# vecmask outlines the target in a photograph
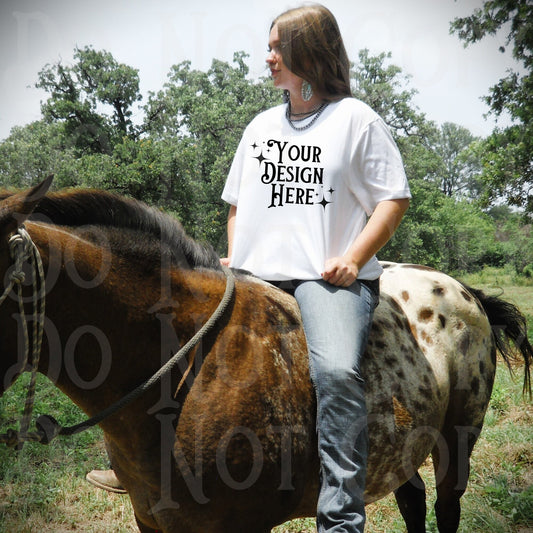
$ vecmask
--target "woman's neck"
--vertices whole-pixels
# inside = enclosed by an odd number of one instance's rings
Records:
[[[290,97],[291,113],[298,115],[309,113],[311,113],[317,110],[324,100],[322,96],[314,93],[309,101],[304,101],[300,93],[290,93]]]

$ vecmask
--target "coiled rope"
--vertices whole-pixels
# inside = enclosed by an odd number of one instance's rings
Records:
[[[24,228],[20,227],[17,232],[8,240],[11,257],[14,261],[8,284],[0,298],[0,306],[15,287],[24,341],[24,357],[21,367],[23,373],[28,366],[31,374],[19,431],[9,429],[6,434],[0,434],[0,441],[10,446],[20,450],[26,441],[38,441],[40,436],[28,432],[34,404],[37,369],[40,357],[44,327],[45,311],[45,293],[44,272],[41,258],[37,248]],[[27,320],[24,307],[23,284],[26,279],[24,265],[27,260],[31,270],[33,312],[32,316],[33,324],[31,355]]]

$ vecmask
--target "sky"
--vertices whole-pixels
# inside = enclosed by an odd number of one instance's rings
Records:
[[[249,54],[250,75],[255,78],[267,74],[266,63],[268,32],[272,19],[285,10],[303,4],[301,0],[87,0],[0,0],[0,140],[5,139],[14,125],[24,125],[40,118],[40,102],[46,99],[46,93],[34,88],[38,73],[45,65],[55,63],[72,64],[73,48],[91,45],[94,49],[109,51],[117,61],[138,69],[145,102],[149,91],[162,90],[171,66],[185,60],[191,60],[193,69],[208,70],[213,58],[231,62],[234,51],[242,50]],[[483,119],[489,108],[481,99],[498,80],[505,76],[508,68],[516,68],[509,51],[503,54],[497,50],[506,44],[504,35],[487,38],[466,48],[456,35],[449,35],[449,24],[455,17],[470,15],[484,0],[321,0],[337,18],[350,59],[356,61],[359,49],[368,48],[372,54],[392,52],[390,61],[411,77],[409,87],[418,90],[414,102],[427,118],[438,123],[453,122],[469,129],[474,135],[487,136],[496,124],[493,118]]]

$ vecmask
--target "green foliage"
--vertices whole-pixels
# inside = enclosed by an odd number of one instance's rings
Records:
[[[489,419],[491,414],[496,418],[500,418],[508,413],[509,406],[511,400],[509,387],[505,385],[500,383],[496,383],[493,388],[490,401],[490,406]],[[488,422],[490,423],[490,419]]]
[[[491,506],[507,519],[512,524],[518,524],[531,525],[530,521],[533,516],[533,486],[523,491],[515,491],[509,484],[507,478],[502,476],[496,479],[493,484],[486,488],[486,494]]]
[[[495,240],[496,227],[492,219],[474,204],[464,200],[458,200],[443,195],[435,185],[423,180],[411,180],[412,202],[407,215],[393,238],[380,255],[383,259],[429,265],[450,273],[476,270],[485,265],[499,266],[505,262],[504,250],[501,244]]]
[[[154,142],[161,143],[167,148],[161,153],[169,165],[166,170],[167,184],[164,201],[159,204],[167,207],[177,214],[188,231],[195,237],[209,241],[218,248],[222,254],[225,249],[225,228],[227,209],[220,197],[233,157],[245,127],[258,113],[281,102],[281,94],[268,82],[262,80],[255,82],[248,79],[248,68],[245,62],[246,55],[241,52],[234,55],[234,66],[215,59],[207,72],[191,70],[189,61],[173,66],[164,89],[156,94],[151,94],[145,110],[147,119],[144,130]]]
[[[64,137],[68,146],[76,148],[79,154],[88,153],[112,153],[114,143],[124,135],[134,136],[135,132],[131,119],[133,103],[140,100],[138,71],[128,66],[118,63],[109,52],[93,50],[90,46],[83,49],[75,48],[74,58],[77,62],[72,66],[66,66],[59,62],[53,65],[46,65],[40,73],[36,87],[44,89],[51,95],[42,106],[43,117],[50,122],[60,122],[64,128]],[[102,113],[100,107],[112,109],[112,115]]]
[[[439,156],[442,162],[435,174],[431,176],[439,186],[441,191],[447,196],[459,198],[476,198],[479,194],[479,186],[477,179],[480,169],[479,157],[467,150],[476,139],[470,131],[463,127],[452,123],[444,123],[438,133],[434,145],[435,151]]]
[[[507,210],[507,214],[504,218],[496,219],[498,239],[502,244],[507,263],[514,267],[514,271],[527,277],[530,277],[533,269],[533,233],[531,224],[523,223],[523,216],[519,213],[511,212],[508,207],[504,206],[499,209]]]
[[[175,214],[193,237],[212,242],[222,252],[225,247],[225,225],[227,208],[219,198],[243,129],[256,114],[281,101],[281,95],[270,82],[249,80],[245,53],[235,53],[233,65],[215,59],[207,72],[192,70],[188,61],[172,67],[163,91],[150,95],[144,109],[145,121],[135,128],[131,122],[132,106],[139,99],[137,71],[116,62],[110,53],[87,48],[75,50],[75,64],[67,67],[60,63],[46,66],[39,74],[37,86],[46,90],[50,96],[42,106],[43,120],[22,128],[15,128],[0,148],[0,183],[6,186],[26,187],[54,173],[56,187],[83,186],[102,188],[119,192],[159,206]]]
[[[481,178],[485,185],[481,199],[483,206],[489,206],[504,196],[510,205],[521,207],[529,214],[533,214],[533,197],[531,187],[533,180],[531,153],[533,155],[533,130],[530,130],[531,125],[514,125],[504,130],[496,130],[487,138],[473,144],[469,152],[480,159],[482,166]]]
[[[281,102],[281,94],[269,80],[249,80],[245,53],[236,53],[231,64],[216,60],[206,72],[192,69],[188,61],[172,66],[163,89],[150,95],[141,110],[144,120],[136,126],[131,123],[132,107],[139,99],[137,71],[116,62],[110,53],[87,48],[75,50],[75,62],[72,66],[48,65],[40,72],[38,85],[48,91],[49,97],[43,104],[43,119],[23,127],[16,127],[0,146],[0,184],[9,187],[27,187],[54,173],[54,187],[96,187],[135,197],[166,210],[180,219],[188,233],[198,239],[210,242],[221,254],[225,253],[227,207],[219,198],[244,127],[260,112]],[[411,206],[394,238],[379,255],[384,260],[420,263],[450,271],[471,271],[486,265],[512,264],[518,273],[532,270],[531,243],[531,228],[509,212],[501,213],[501,220],[483,213],[474,202],[482,190],[476,177],[483,155],[482,145],[466,129],[454,124],[445,124],[440,128],[426,119],[413,102],[416,91],[409,87],[409,79],[397,66],[389,64],[390,54],[371,55],[363,49],[352,73],[355,95],[377,110],[389,125],[401,151],[413,196]],[[464,150],[472,140],[471,150]]]
[[[391,57],[391,53],[383,53],[370,57],[368,49],[364,49],[359,52],[359,61],[353,66],[352,77],[354,82],[353,93],[355,97],[364,101],[381,116],[396,137],[412,137],[418,135],[427,135],[429,130],[435,126],[427,122],[423,114],[419,113],[411,101],[418,91],[414,89],[407,89],[409,76],[403,74],[400,67],[393,65],[385,65],[386,61]]]
[[[507,46],[511,45],[512,55],[523,67],[520,72],[511,71],[494,86],[485,100],[496,116],[507,113],[513,121],[513,125],[505,129],[497,130],[488,138],[478,144],[477,149],[483,165],[482,178],[486,183],[485,203],[492,202],[504,195],[510,204],[525,208],[527,212],[533,213],[533,191],[530,186],[533,181],[533,166],[531,156],[533,152],[533,107],[530,102],[533,91],[533,3],[529,0],[486,0],[481,8],[476,9],[472,15],[468,17],[455,19],[451,25],[451,31],[456,32],[466,44],[475,43],[487,35],[493,35],[501,29],[507,32]],[[505,53],[505,47],[501,46],[500,51]]]
[[[52,169],[56,168],[64,157],[62,127],[57,124],[49,124],[43,121],[37,121],[23,127],[16,127],[12,129],[11,134],[5,141],[0,144],[0,183],[6,187],[23,188],[43,179],[52,173]]]

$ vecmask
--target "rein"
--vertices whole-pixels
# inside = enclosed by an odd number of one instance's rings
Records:
[[[26,343],[24,369],[27,363],[29,348],[26,319],[23,308],[22,288],[21,284],[24,280],[23,263],[28,257],[34,268],[33,284],[34,324],[31,376],[24,412],[20,424],[19,432],[9,428],[5,434],[0,434],[0,442],[20,450],[26,441],[48,444],[58,436],[71,436],[93,427],[137,399],[169,372],[185,357],[216,324],[225,313],[232,300],[235,287],[234,275],[229,268],[221,265],[226,278],[226,286],[222,299],[213,313],[206,322],[186,344],[164,365],[152,376],[125,396],[98,414],[75,425],[63,427],[51,415],[40,415],[36,421],[36,431],[28,432],[34,402],[36,377],[40,354],[44,324],[45,295],[43,267],[38,250],[27,232],[22,228],[9,240],[11,255],[15,262],[14,270],[10,276],[10,282],[0,299],[0,306],[16,284]],[[185,374],[178,386],[178,391],[186,376]],[[186,373],[190,370],[192,363],[190,363]]]

